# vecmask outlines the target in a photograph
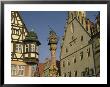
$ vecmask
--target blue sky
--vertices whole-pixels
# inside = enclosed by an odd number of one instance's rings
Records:
[[[60,49],[61,37],[63,36],[64,32],[64,28],[67,16],[67,12],[65,11],[23,11],[21,12],[20,13],[20,14],[26,26],[29,31],[32,30],[37,33],[39,41],[41,42],[41,44],[39,48],[39,55],[40,53],[39,58],[40,62],[44,62],[45,58],[46,58],[50,57],[50,53],[47,38],[48,40],[49,33],[49,29],[48,25],[55,31],[60,38],[57,46],[57,52],[56,50],[57,59],[59,60],[60,53]],[[96,16],[98,12],[90,11],[86,13],[87,17],[88,18],[92,21],[94,21]]]

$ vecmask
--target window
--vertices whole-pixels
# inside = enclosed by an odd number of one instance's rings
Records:
[[[12,34],[20,35],[19,34],[20,30],[16,29],[12,29]]]
[[[19,35],[19,30],[16,30],[16,34]]]
[[[71,12],[71,17],[73,20],[73,14]]]
[[[71,33],[74,33],[74,25],[72,21],[71,26]]]
[[[12,64],[11,67],[11,74],[12,76],[16,76],[16,65]]]
[[[99,48],[96,52],[95,50],[95,54],[100,53],[100,49]]]
[[[68,76],[71,77],[71,72],[72,71],[68,72]]]
[[[91,68],[89,74],[92,75],[94,74],[94,70],[92,69]]]
[[[66,47],[66,52],[67,54],[68,50]]]
[[[76,63],[76,59],[74,55],[73,58],[73,62]]]
[[[66,77],[66,73],[64,73],[64,77]]]
[[[89,74],[89,67],[87,67],[85,68],[86,74],[87,77]]]
[[[31,44],[31,52],[35,52],[35,45],[33,44]]]
[[[32,65],[31,70],[32,68],[31,72],[32,70],[31,75],[32,76],[34,76],[36,71],[36,67],[38,67],[36,65]]]
[[[68,59],[68,66],[70,66],[70,61]]]
[[[21,52],[22,48],[21,50],[21,44],[16,44],[16,52]]]
[[[25,46],[25,52],[29,52],[29,45],[27,43]]]
[[[63,61],[63,67],[65,67],[65,61]]]
[[[77,74],[77,71],[74,71],[74,75],[76,78]]]
[[[36,46],[36,52],[38,52],[38,46]]]
[[[80,60],[84,59],[83,58],[83,50],[80,54]]]
[[[88,26],[86,26],[86,30],[88,31]]]
[[[74,58],[74,63],[76,63],[76,58]]]
[[[15,34],[15,30],[13,28],[12,30],[12,34]]]
[[[83,36],[81,36],[81,41],[83,41]]]
[[[83,76],[85,76],[85,72],[83,71],[81,74],[81,76],[85,77]]]
[[[72,35],[72,40],[74,40],[74,37]]]
[[[82,25],[83,23],[84,17],[82,17]]]
[[[90,54],[90,48],[88,48],[87,51],[87,55],[89,58]]]
[[[24,72],[25,66],[23,65],[19,65],[18,68],[18,75],[20,76],[24,76]]]

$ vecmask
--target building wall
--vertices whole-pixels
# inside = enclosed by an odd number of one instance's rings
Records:
[[[101,76],[99,75],[100,73],[100,38],[99,37],[95,37],[93,40],[93,49],[94,59],[95,67],[95,71],[96,75]],[[99,36],[99,35],[98,34],[98,36]]]
[[[82,76],[82,73],[86,71],[88,69],[93,71],[94,73],[95,71],[94,61],[93,54],[93,50],[91,42],[90,44],[89,42],[91,38],[90,35],[83,26],[83,23],[82,25],[80,21],[79,23],[79,20],[75,18],[73,18],[72,21],[68,22],[66,26],[64,37],[64,40],[61,47],[60,65],[61,67],[61,76],[70,76],[68,75],[73,76],[75,76],[76,71],[77,73],[76,77],[77,76],[80,76],[78,77]],[[90,49],[90,54],[88,57],[88,52]],[[81,60],[81,56],[83,53],[83,57]],[[71,18],[70,15],[69,17],[68,20],[70,20],[69,18]],[[77,62],[74,62],[75,61]],[[71,72],[71,75],[70,74]]]
[[[44,63],[39,63],[38,66],[38,72],[40,77],[43,77],[44,75]]]
[[[16,73],[16,75],[13,75],[15,76],[19,76],[18,74],[21,73],[23,73],[22,77],[23,76],[34,76],[34,73],[36,69],[35,66],[36,68],[36,64],[34,65],[30,65],[26,63],[23,61],[24,55],[23,53],[25,49],[23,49],[23,41],[28,33],[28,32],[22,19],[18,12],[14,11],[12,11],[11,14],[11,72],[12,70],[11,74],[13,76],[12,74],[15,73]],[[31,56],[34,57],[35,57],[35,54],[31,53]],[[20,46],[18,50],[17,48],[17,44],[18,45]],[[38,58],[38,54],[36,57]],[[38,52],[37,49],[36,52]]]
[[[50,73],[51,61],[48,57],[45,61],[44,66],[43,76],[45,77],[49,77],[50,75]],[[58,75],[60,76],[61,75],[60,72],[60,61],[56,60],[56,66],[58,70]]]
[[[44,75],[43,73],[44,77],[48,77],[49,75],[49,71],[50,65],[51,63],[49,58],[46,58],[44,65]]]

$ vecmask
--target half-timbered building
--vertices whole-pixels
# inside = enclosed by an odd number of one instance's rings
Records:
[[[11,14],[11,76],[36,76],[35,74],[39,59],[38,58],[39,54],[38,50],[38,46],[42,43],[40,43],[37,36],[35,32],[31,31],[29,32],[26,27],[23,21],[23,20],[20,15],[19,12],[15,11],[12,11]]]

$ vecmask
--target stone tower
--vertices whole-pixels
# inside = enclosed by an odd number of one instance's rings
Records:
[[[58,40],[58,38],[56,34],[53,30],[50,30],[49,37],[49,39],[48,37],[49,41],[48,45],[50,45],[51,58],[51,62],[49,70],[49,76],[54,77],[56,77],[58,73],[57,70],[58,70],[56,66],[56,52]]]

